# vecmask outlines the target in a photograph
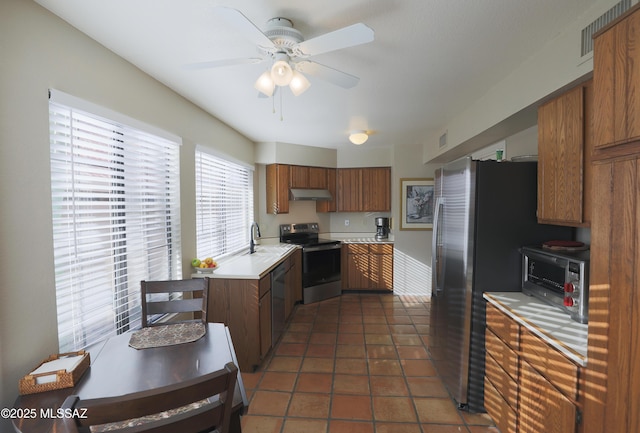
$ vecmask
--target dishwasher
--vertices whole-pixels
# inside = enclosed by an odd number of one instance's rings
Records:
[[[272,323],[272,346],[274,347],[284,330],[285,324],[285,282],[286,270],[284,262],[283,262],[274,269],[271,273],[272,308],[272,315],[271,319]]]

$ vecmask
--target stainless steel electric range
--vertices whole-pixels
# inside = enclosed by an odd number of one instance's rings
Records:
[[[342,290],[341,279],[341,242],[337,240],[319,238],[319,227],[317,223],[280,224],[280,242],[296,244],[302,246],[302,255],[303,303],[308,304],[341,295]]]

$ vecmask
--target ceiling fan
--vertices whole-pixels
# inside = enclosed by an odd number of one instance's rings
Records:
[[[371,42],[374,38],[374,31],[364,24],[358,23],[306,40],[289,19],[278,17],[269,20],[264,31],[261,30],[239,11],[232,8],[219,6],[214,8],[215,13],[234,27],[240,35],[257,46],[260,57],[236,58],[203,62],[190,65],[191,69],[212,68],[243,64],[259,63],[270,59],[273,65],[259,77],[253,86],[266,96],[272,96],[276,87],[289,86],[292,92],[297,96],[309,88],[310,84],[304,74],[312,75],[346,89],[354,87],[359,81],[358,77],[309,60],[312,56]]]

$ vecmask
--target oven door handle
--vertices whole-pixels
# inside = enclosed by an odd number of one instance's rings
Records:
[[[547,263],[559,265],[563,265],[563,259],[549,255],[543,254],[538,253],[534,251],[521,249],[520,252],[524,255]]]
[[[339,249],[341,248],[341,244],[338,244],[329,246],[324,246],[304,247],[303,249],[303,253],[310,252]]]

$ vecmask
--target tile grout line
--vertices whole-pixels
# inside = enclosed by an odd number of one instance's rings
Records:
[[[366,369],[366,373],[354,375],[368,377],[368,393],[356,395],[367,395],[370,400],[369,410],[371,411],[371,417],[370,422],[375,431],[379,422],[388,423],[387,422],[416,425],[420,431],[424,432],[423,424],[420,419],[415,401],[418,396],[414,395],[409,385],[409,376],[406,374],[399,349],[403,342],[394,339],[394,332],[393,325],[398,325],[398,323],[390,323],[390,319],[393,315],[393,312],[400,309],[392,303],[388,304],[382,302],[380,297],[373,303],[364,302],[362,296],[358,296],[357,304],[358,308],[356,313],[359,317],[362,328],[361,334],[363,340],[364,358]],[[372,375],[370,362],[379,359],[370,357],[369,348],[377,345],[367,341],[366,324],[373,325],[379,324],[374,321],[369,323],[365,321],[365,316],[371,313],[372,310],[375,315],[381,315],[384,319],[384,324],[388,331],[384,333],[390,338],[394,353],[399,365],[403,383],[406,388],[407,392],[406,398],[410,401],[415,418],[415,422],[403,421],[380,421],[376,419],[373,390],[371,378],[378,375]],[[288,414],[293,402],[293,397],[296,392],[302,374],[305,359],[308,359],[309,351],[312,344],[327,344],[322,342],[318,343],[312,343],[311,338],[314,332],[326,333],[326,330],[318,331],[314,331],[314,328],[317,323],[334,323],[333,321],[318,321],[323,309],[316,307],[311,312],[306,314],[313,314],[313,319],[309,322],[299,322],[302,323],[309,323],[309,328],[306,332],[305,348],[300,357],[300,362],[290,393],[290,397],[282,419],[282,424],[279,432],[284,433],[287,420],[300,419],[311,419],[326,420],[326,426],[325,433],[331,431],[331,421],[358,422],[366,422],[366,420],[352,419],[332,418],[332,414],[334,401],[334,396],[344,394],[336,394],[336,378],[339,373],[337,372],[338,362],[343,358],[338,358],[338,350],[341,325],[353,322],[342,322],[343,318],[350,314],[354,313],[352,305],[357,303],[353,301],[345,302],[342,298],[337,301],[337,305],[333,305],[324,309],[326,313],[337,313],[337,320],[335,321],[335,331],[330,332],[334,335],[332,346],[334,347],[331,357],[332,363],[331,381],[329,393],[329,401],[327,418],[299,417],[290,417]],[[430,354],[422,333],[418,329],[414,316],[407,308],[407,304],[401,299],[402,312],[401,316],[406,315],[409,319],[413,332],[407,334],[416,336],[419,340],[419,345],[409,344],[408,347],[419,347],[424,350],[426,354],[426,358],[414,358],[421,359],[431,360]],[[260,386],[264,380],[270,364],[276,356],[278,349],[284,343],[281,338],[272,350],[267,362],[257,383],[254,392],[259,390]],[[457,411],[462,423],[458,427],[464,428],[467,433],[470,433],[470,425],[465,418]],[[290,330],[292,322],[290,322],[285,329],[285,333]],[[350,304],[350,308],[348,314],[345,310],[346,304]],[[441,380],[440,374],[435,370],[435,377]],[[320,355],[312,358],[325,358],[325,356]],[[368,304],[371,308],[366,308],[364,304]],[[422,326],[428,323],[418,322]],[[294,313],[298,313],[298,305]],[[447,392],[449,400],[451,395]],[[346,371],[340,374],[348,374]],[[272,416],[276,419],[281,417]],[[379,306],[381,311],[377,311]],[[401,336],[406,334],[397,334]],[[380,346],[387,346],[383,344]]]

